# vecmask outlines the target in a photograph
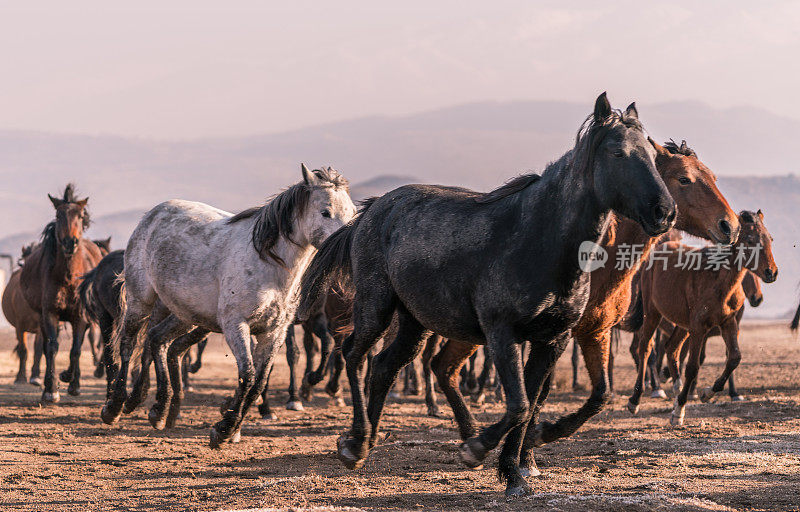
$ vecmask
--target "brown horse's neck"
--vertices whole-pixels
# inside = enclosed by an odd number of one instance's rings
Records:
[[[57,279],[63,275],[63,282],[77,282],[77,279],[84,273],[85,269],[82,263],[83,254],[82,249],[79,245],[74,254],[69,259],[64,255],[60,247],[57,247],[53,268],[51,275]]]
[[[658,237],[651,237],[646,234],[639,224],[632,220],[614,215],[609,228],[601,240],[601,244],[608,253],[608,259],[605,266],[592,272],[591,300],[596,297],[601,300],[622,287],[629,288],[632,277],[639,269],[642,262],[646,260]],[[627,257],[634,250],[637,255],[635,259]],[[618,265],[619,258],[624,259],[624,265]]]

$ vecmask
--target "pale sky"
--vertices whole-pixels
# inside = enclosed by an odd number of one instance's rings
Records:
[[[491,100],[564,100],[590,103],[599,91],[608,90],[611,97],[636,99],[640,105],[675,100],[699,100],[718,107],[752,105],[800,120],[800,1],[759,2],[730,0],[673,2],[611,1],[402,1],[271,2],[263,1],[212,2],[195,0],[162,2],[140,1],[126,8],[108,0],[66,1],[36,1],[37,8],[4,6],[0,12],[0,128],[177,139],[279,132],[320,123],[372,115],[402,115],[461,103]]]

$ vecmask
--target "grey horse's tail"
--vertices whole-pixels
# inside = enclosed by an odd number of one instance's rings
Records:
[[[115,361],[119,362],[120,358],[121,342],[124,319],[127,309],[127,299],[125,277],[125,273],[123,270],[117,277],[114,284],[120,284],[119,293],[119,314],[114,318],[113,329],[113,334],[111,340],[111,350]],[[130,359],[130,373],[132,373],[141,367],[141,358],[144,346],[144,343],[149,325],[149,321],[143,321],[137,332]]]
[[[642,326],[644,318],[643,298],[642,297],[641,289],[637,289],[636,296],[632,305],[628,312],[621,322],[618,324],[621,329],[627,332],[637,332]]]

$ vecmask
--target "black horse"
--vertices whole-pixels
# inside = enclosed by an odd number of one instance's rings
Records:
[[[419,185],[407,185],[364,203],[360,216],[330,237],[319,249],[303,279],[298,318],[306,319],[334,280],[350,275],[355,289],[353,316],[354,330],[343,345],[354,410],[352,429],[338,440],[338,456],[350,468],[361,466],[378,437],[379,422],[386,395],[401,368],[417,355],[432,332],[466,343],[489,346],[507,400],[504,418],[467,439],[460,447],[461,458],[467,465],[476,466],[506,437],[499,461],[499,476],[507,482],[506,495],[519,495],[530,491],[519,465],[521,443],[528,429],[536,424],[539,410],[548,392],[543,386],[568,341],[570,330],[580,317],[588,299],[589,275],[579,268],[579,250],[600,239],[606,230],[606,220],[611,210],[637,221],[652,237],[668,230],[675,221],[676,207],[655,167],[653,147],[647,140],[633,103],[623,112],[613,111],[604,93],[598,97],[593,111],[579,131],[574,148],[548,167],[543,175],[524,175],[487,194],[454,187]],[[361,368],[367,354],[386,329],[395,313],[400,326],[395,341],[375,358],[368,408],[363,393]],[[532,342],[527,364],[523,365],[521,345],[526,339]]]

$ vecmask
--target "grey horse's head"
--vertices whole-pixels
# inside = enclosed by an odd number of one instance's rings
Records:
[[[329,167],[311,171],[303,164],[301,164],[303,179],[309,193],[306,205],[298,216],[297,221],[297,233],[293,238],[298,239],[303,238],[317,248],[332,234],[351,220],[356,215],[356,208],[350,196],[347,180],[335,170]]]

